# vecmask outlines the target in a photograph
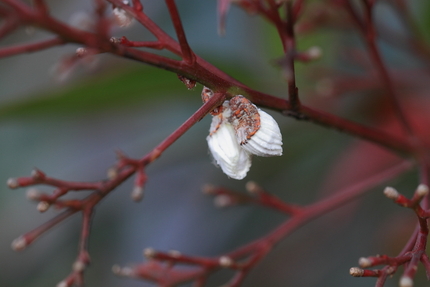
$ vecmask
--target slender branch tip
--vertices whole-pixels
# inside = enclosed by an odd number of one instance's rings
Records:
[[[143,254],[146,258],[150,259],[154,257],[156,253],[155,249],[151,248],[146,248],[143,250]]]
[[[135,186],[132,191],[131,193],[131,197],[133,201],[138,202],[139,202],[143,199],[144,195],[144,190],[143,188],[139,186]]]
[[[358,260],[360,261],[358,262],[360,267],[362,268],[366,268],[371,266],[372,263],[371,262],[368,258],[362,257]]]
[[[399,282],[399,287],[413,287],[413,282],[412,278],[408,277],[409,276],[405,276],[401,277],[401,278]]]
[[[7,186],[12,189],[15,189],[19,187],[18,180],[15,178],[9,178],[7,181]]]
[[[250,182],[247,182],[245,187],[248,192],[252,194],[258,193],[257,192],[259,187],[256,182],[252,181],[248,181]]]
[[[417,187],[416,194],[421,197],[422,197],[426,196],[429,192],[429,187],[425,184],[421,184]]]
[[[364,274],[364,270],[360,268],[356,267],[352,267],[351,269],[350,267],[350,275],[354,277],[360,277]]]
[[[234,262],[230,257],[226,256],[221,256],[219,259],[219,264],[221,267],[228,268],[232,266]]]
[[[75,261],[72,267],[72,269],[76,272],[80,272],[84,271],[84,270],[86,266],[86,265],[82,260],[78,260],[76,261]]]
[[[395,200],[399,197],[399,194],[397,190],[392,187],[386,187],[384,190],[384,195],[388,198]]]
[[[51,204],[45,201],[41,201],[37,206],[37,210],[42,213],[47,211],[49,209],[50,205]]]
[[[22,236],[19,237],[12,241],[11,246],[11,248],[15,251],[19,251],[24,250],[27,246],[27,240]]]

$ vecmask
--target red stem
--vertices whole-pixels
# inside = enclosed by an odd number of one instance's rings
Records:
[[[19,54],[33,52],[46,49],[52,47],[66,43],[61,39],[62,38],[56,37],[51,39],[40,41],[33,43],[29,43],[18,45],[8,47],[4,48],[0,48],[0,58],[8,57]]]
[[[175,2],[175,0],[166,0],[166,3],[177,35],[181,49],[183,59],[186,63],[190,65],[194,64],[195,60],[195,56],[188,43],[186,37],[179,14]]]

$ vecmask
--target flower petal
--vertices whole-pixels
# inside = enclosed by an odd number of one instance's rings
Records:
[[[247,150],[249,152],[258,156],[268,157],[269,156],[281,156],[283,151],[282,146],[282,136],[278,125],[276,121],[268,114],[258,108],[258,112],[260,116],[260,127],[258,131],[246,142],[241,145],[243,149]]]
[[[225,174],[232,178],[240,180],[244,178],[249,170],[251,165],[251,155],[240,146],[237,142],[235,132],[233,126],[226,121],[220,123],[218,117],[213,117],[213,119],[211,127],[217,126],[217,129],[213,133],[211,128],[211,133],[207,138],[209,148],[217,165],[219,165]]]

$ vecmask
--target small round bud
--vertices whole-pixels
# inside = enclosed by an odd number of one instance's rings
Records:
[[[171,257],[176,258],[178,258],[182,255],[181,252],[180,252],[176,250],[170,250],[168,253]]]
[[[384,190],[384,192],[385,196],[391,199],[396,200],[399,196],[399,194],[397,190],[392,187],[386,187]]]
[[[79,260],[75,261],[72,267],[73,271],[77,272],[81,272],[85,269],[86,265],[83,261]]]
[[[416,192],[418,196],[423,197],[429,193],[429,188],[428,186],[424,184],[420,184],[417,188]]]
[[[38,169],[33,169],[31,173],[32,178],[36,180],[40,180],[45,178],[45,173],[44,173]]]
[[[131,193],[131,197],[133,201],[138,202],[142,200],[144,195],[144,191],[142,187],[138,186],[135,186],[132,191]]]
[[[207,184],[202,187],[202,192],[209,195],[214,194],[214,193],[216,189],[215,185]]]
[[[41,195],[39,190],[35,188],[29,188],[26,193],[26,195],[27,199],[32,200],[38,200],[40,198],[40,194]]]
[[[232,200],[230,196],[223,194],[221,194],[214,197],[214,203],[215,207],[222,208],[232,205]]]
[[[55,286],[58,287],[69,287],[68,283],[66,281],[62,281],[60,282]]]
[[[401,277],[401,278],[399,282],[399,287],[413,287],[413,282],[412,278],[408,277],[409,276],[405,276]]]
[[[245,187],[247,191],[251,194],[256,194],[258,190],[258,186],[256,182],[252,181],[248,181],[250,182],[247,182]]]
[[[226,256],[221,256],[219,259],[219,265],[225,268],[231,267],[232,266],[234,262],[230,257]]]
[[[111,37],[110,40],[111,43],[117,44],[121,43],[121,39],[116,37]]]
[[[16,178],[9,178],[7,181],[7,186],[12,189],[18,188],[19,186],[18,182]]]
[[[24,250],[27,246],[27,240],[22,236],[19,237],[12,241],[11,246],[11,248],[15,251],[19,251]]]
[[[75,52],[78,57],[82,57],[88,54],[88,50],[87,49],[83,47],[80,47],[76,49],[76,52]]]
[[[313,60],[319,59],[322,55],[322,51],[320,47],[314,46],[307,50],[307,53],[310,59]]]
[[[156,252],[153,248],[145,248],[143,251],[143,255],[149,259],[153,258],[155,256]]]
[[[371,266],[371,262],[368,258],[362,257],[358,260],[360,261],[358,262],[360,267],[365,268],[369,267]]]
[[[133,18],[129,13],[122,9],[117,7],[112,11],[115,21],[116,24],[120,27],[128,27],[132,24]]]
[[[354,277],[360,277],[364,274],[364,270],[360,268],[356,267],[352,267],[351,269],[350,267],[350,275]]]
[[[51,204],[45,201],[41,201],[37,206],[37,210],[40,212],[42,212],[42,213],[47,211],[49,209],[50,205]]]
[[[118,174],[118,171],[116,167],[112,167],[107,170],[107,175],[108,179],[112,179],[111,180],[115,178]]]
[[[315,91],[316,89],[317,94],[322,97],[328,97],[332,96],[335,90],[335,86],[333,80],[329,78],[324,78],[316,82]]]
[[[133,272],[133,269],[129,267],[126,267],[122,268],[118,265],[114,265],[112,268],[112,272],[116,275],[123,276],[132,276]]]

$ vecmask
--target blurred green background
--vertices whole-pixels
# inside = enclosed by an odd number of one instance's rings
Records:
[[[62,58],[73,53],[78,46],[68,45],[32,54],[22,55],[0,60],[0,183],[11,177],[27,176],[35,166],[53,177],[69,180],[92,181],[105,178],[106,170],[115,163],[115,150],[121,150],[132,157],[142,157],[173,131],[201,105],[201,85],[190,91],[171,73],[138,63],[108,55],[97,56],[93,62],[76,67],[65,79],[52,69]],[[217,256],[266,234],[287,218],[273,211],[254,206],[241,206],[224,209],[215,209],[211,198],[201,193],[201,187],[208,183],[243,191],[247,180],[253,180],[286,201],[301,204],[310,204],[322,196],[324,179],[331,176],[330,167],[356,144],[351,138],[338,132],[288,118],[269,110],[281,126],[284,140],[284,156],[277,158],[254,158],[252,168],[244,181],[229,180],[211,161],[206,142],[210,121],[208,117],[197,124],[146,170],[148,176],[143,203],[131,202],[132,180],[128,181],[102,201],[96,210],[90,243],[91,265],[86,274],[87,286],[152,286],[145,282],[116,277],[110,270],[113,264],[125,265],[142,262],[142,249],[149,247],[164,251],[173,249],[188,254],[202,256]],[[243,285],[248,287],[269,286],[374,286],[374,279],[353,278],[348,275],[349,268],[357,265],[358,257],[386,253],[393,256],[401,250],[413,227],[414,217],[408,210],[399,208],[383,197],[382,186],[360,199],[305,226],[287,238],[255,268]],[[224,37],[217,36],[216,1],[178,1],[190,44],[196,53],[234,77],[256,89],[282,97],[287,96],[287,87],[281,72],[273,63],[283,55],[275,32],[264,20],[248,15],[236,8],[231,9],[227,22],[227,31]],[[80,227],[80,216],[76,215],[43,236],[23,252],[14,252],[9,248],[13,239],[52,218],[57,212],[38,213],[35,204],[25,199],[25,189],[9,190],[5,183],[0,190],[0,286],[21,287],[54,286],[68,274],[75,258]],[[314,103],[315,78],[323,78],[318,68],[329,67],[351,71],[339,49],[341,45],[362,47],[359,36],[322,29],[318,33],[300,37],[298,42],[301,49],[319,45],[324,53],[322,59],[314,63],[297,65],[298,84],[305,102]],[[365,119],[362,113],[374,101],[367,98],[348,97],[339,99],[316,99],[323,109],[359,120]],[[91,11],[91,1],[47,1],[57,16],[66,21],[77,11]],[[143,1],[146,13],[164,29],[174,35],[163,1]],[[48,33],[23,29],[1,41],[1,46],[44,38]],[[148,40],[148,32],[135,23],[131,28],[114,30],[114,36],[126,35],[132,40]],[[396,66],[410,65],[408,54],[381,43],[387,59],[396,59]],[[416,172],[412,171],[392,182],[400,190],[409,190],[417,184]],[[382,3],[378,11],[381,21],[402,29],[388,6]],[[419,26],[424,27],[429,4],[413,0]],[[209,286],[220,286],[232,275],[228,272],[221,272],[212,277]],[[421,269],[417,276],[416,286],[424,282],[425,276]],[[384,286],[397,286],[398,275]],[[85,193],[75,193],[69,197],[82,197]],[[39,187],[43,191],[51,191],[46,187]]]

